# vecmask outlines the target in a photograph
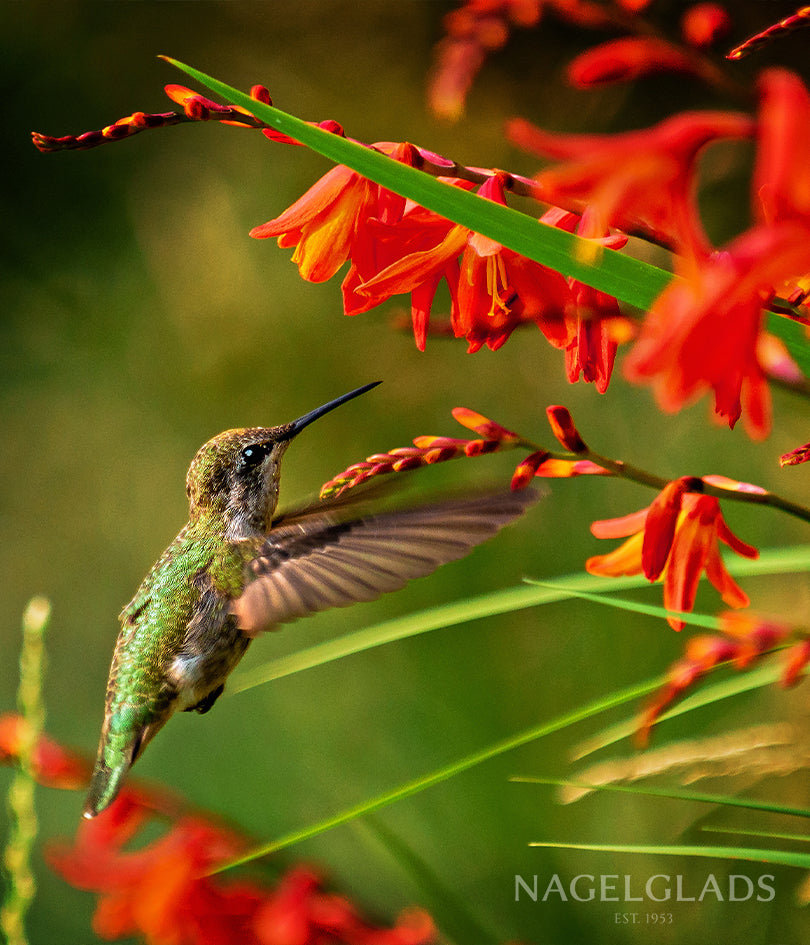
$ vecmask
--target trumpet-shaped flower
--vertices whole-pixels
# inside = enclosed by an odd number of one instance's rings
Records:
[[[395,294],[410,293],[414,336],[419,349],[424,351],[433,299],[443,278],[447,281],[454,305],[458,280],[458,256],[466,244],[467,231],[448,220],[407,200],[402,216],[396,220],[368,219],[357,236],[350,269],[342,284],[345,315],[356,315],[385,301]],[[448,184],[470,190],[473,184],[455,179],[445,179]]]
[[[773,294],[773,287],[810,268],[810,228],[790,222],[777,226],[752,228],[728,245],[728,249],[699,264],[686,280],[674,282],[657,298],[623,367],[630,381],[652,383],[662,410],[676,411],[709,388],[714,394],[715,412],[733,428],[741,415],[750,436],[761,440],[770,430],[770,395],[758,352],[763,320],[763,307]]]
[[[573,134],[569,135],[548,133],[521,119],[512,120],[507,127],[507,135],[516,145],[539,155],[561,160],[561,164],[543,171],[537,176],[538,196],[553,203],[576,208],[588,207],[599,230],[605,232],[610,225],[625,231],[645,233],[689,257],[707,255],[710,247],[698,215],[694,194],[697,157],[705,146],[719,138],[749,138],[755,131],[754,121],[746,115],[726,112],[688,112],[671,117],[648,129],[608,135]]]
[[[619,341],[632,335],[633,329],[629,321],[621,316],[616,298],[569,277],[568,283],[571,294],[571,302],[566,311],[567,336],[564,343],[567,379],[572,383],[576,383],[581,373],[584,382],[594,383],[599,393],[604,393],[609,385]],[[628,241],[624,234],[605,235],[594,229],[594,218],[587,211],[584,217],[552,206],[542,217],[540,221],[591,239],[595,247],[606,247],[620,250]]]
[[[518,325],[534,322],[553,343],[562,346],[569,334],[563,317],[571,302],[570,290],[563,276],[495,242],[460,225],[451,225],[442,240],[429,249],[418,248],[404,255],[355,290],[359,293],[379,299],[398,292],[414,292],[420,287],[426,287],[431,298],[438,280],[444,276],[450,286],[453,301],[451,319],[454,335],[467,339],[470,353],[486,345],[493,350],[501,347]],[[496,173],[478,189],[479,196],[506,205],[502,177]],[[415,326],[418,341],[423,340],[427,317],[426,312],[422,323]]]
[[[749,434],[757,438],[765,437],[770,428],[770,398],[758,350],[762,336],[763,311],[777,288],[794,283],[810,270],[810,170],[806,158],[810,142],[810,96],[799,78],[786,70],[768,70],[761,79],[760,129],[754,179],[754,213],[758,222],[719,252],[691,267],[685,280],[671,284],[655,303],[624,366],[629,379],[639,382],[652,382],[662,408],[675,411],[708,388],[714,392],[716,412],[733,427],[741,414]]]
[[[669,610],[687,612],[692,610],[700,577],[704,571],[727,605],[736,608],[748,606],[748,597],[731,577],[722,560],[719,548],[721,542],[743,557],[757,558],[757,549],[743,542],[733,534],[724,521],[718,499],[688,491],[697,481],[686,478],[671,482],[648,508],[621,518],[595,522],[590,529],[597,538],[627,538],[625,542],[611,553],[590,558],[586,563],[586,570],[593,574],[614,576],[644,574],[651,581],[662,579],[664,583],[664,605]],[[673,629],[680,630],[684,624],[680,618],[670,617],[668,621]]]
[[[387,219],[401,215],[405,202],[403,198],[373,183],[356,172],[339,164],[325,175],[298,200],[278,217],[252,229],[249,234],[258,240],[276,236],[280,248],[296,246],[292,259],[298,265],[301,276],[308,281],[321,282],[328,280],[352,254],[360,231],[369,218]],[[378,143],[373,147],[404,163],[413,164],[415,151],[409,144]]]

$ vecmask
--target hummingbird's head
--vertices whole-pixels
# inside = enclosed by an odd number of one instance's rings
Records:
[[[226,532],[235,540],[261,534],[269,523],[278,500],[280,461],[292,437],[283,435],[285,427],[265,428],[255,427],[226,431],[216,436],[200,448],[190,466],[187,476],[187,491],[192,519],[205,512],[211,512],[224,518]]]
[[[374,382],[343,395],[289,423],[274,427],[257,427],[225,431],[207,442],[196,454],[186,475],[191,520],[207,512],[223,517],[227,537],[233,541],[264,534],[270,526],[278,500],[280,462],[291,440],[306,426],[336,407],[376,386],[379,382]]]

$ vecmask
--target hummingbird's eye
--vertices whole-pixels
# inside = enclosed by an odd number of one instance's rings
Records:
[[[257,465],[263,461],[268,452],[268,448],[262,444],[252,444],[243,448],[240,455],[241,463],[244,467],[249,467]]]

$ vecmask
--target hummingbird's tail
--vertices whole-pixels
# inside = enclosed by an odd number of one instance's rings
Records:
[[[168,719],[170,711],[161,716],[137,727],[127,727],[127,730],[116,735],[112,730],[117,719],[107,720],[102,733],[98,753],[87,794],[83,814],[84,818],[91,819],[111,805],[122,788],[125,777],[147,744]]]
[[[114,767],[108,767],[100,756],[96,763],[91,779],[83,812],[84,818],[91,819],[109,806],[118,795],[124,779],[132,764],[132,760],[124,760]]]

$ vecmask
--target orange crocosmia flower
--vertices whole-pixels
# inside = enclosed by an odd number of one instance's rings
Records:
[[[681,113],[647,129],[607,135],[574,134],[570,135],[548,133],[521,119],[512,120],[507,126],[507,136],[514,144],[536,154],[565,162],[537,174],[538,196],[554,204],[587,206],[594,215],[597,229],[605,233],[610,225],[626,231],[644,233],[691,258],[708,254],[710,246],[701,224],[694,197],[696,161],[703,148],[716,139],[752,137],[755,129],[755,122],[745,114],[706,111]]]
[[[686,492],[689,480],[676,480],[664,489],[652,506],[623,518],[594,522],[590,530],[598,538],[628,538],[623,544],[610,553],[590,558],[586,563],[588,573],[611,576],[643,574],[650,580],[664,579],[664,605],[669,610],[687,612],[692,610],[700,577],[704,571],[727,605],[736,608],[748,606],[748,598],[727,571],[720,555],[719,544],[724,544],[741,556],[757,558],[757,549],[739,540],[725,524],[717,498]],[[674,630],[681,630],[684,624],[682,620],[671,616],[668,621]]]
[[[377,185],[345,166],[339,165],[333,168],[280,216],[252,229],[249,235],[259,239],[277,237],[280,248],[296,246],[292,259],[298,266],[302,278],[312,282],[328,281],[352,254],[357,237],[367,219],[402,215],[405,199]],[[376,143],[373,147],[404,163],[413,164],[414,149],[408,144]]]

